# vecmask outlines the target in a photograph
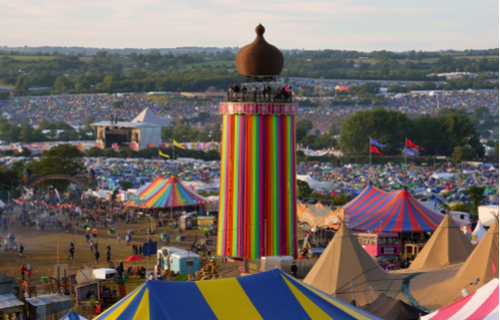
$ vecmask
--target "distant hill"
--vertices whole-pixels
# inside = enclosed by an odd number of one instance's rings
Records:
[[[34,55],[39,52],[52,54],[57,51],[57,52],[68,55],[72,53],[76,55],[79,54],[86,56],[91,56],[100,51],[106,51],[111,54],[117,53],[121,55],[127,55],[131,53],[144,54],[149,53],[152,51],[158,52],[161,54],[171,53],[176,54],[181,54],[197,52],[215,52],[228,50],[234,53],[236,53],[240,48],[232,47],[188,47],[166,48],[148,48],[144,49],[140,48],[126,48],[120,49],[100,48],[78,47],[49,46],[35,47],[12,47],[4,46],[0,47],[0,51],[9,52],[13,51],[23,54]]]

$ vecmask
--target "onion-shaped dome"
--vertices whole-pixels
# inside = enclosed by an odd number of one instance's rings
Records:
[[[236,67],[239,74],[243,76],[278,76],[282,71],[284,64],[284,57],[280,50],[266,41],[263,36],[265,29],[260,23],[256,28],[257,37],[252,43],[247,45],[240,49],[236,56]]]

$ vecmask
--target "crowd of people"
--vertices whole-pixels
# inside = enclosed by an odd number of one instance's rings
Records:
[[[238,102],[238,101],[245,102],[251,101],[254,102],[292,102],[292,86],[285,85],[274,88],[268,83],[265,83],[261,86],[257,85],[243,84],[240,89],[240,86],[235,83],[229,87],[227,94],[227,101]]]
[[[28,122],[35,126],[43,119],[52,122],[62,121],[74,126],[82,126],[89,115],[97,121],[108,121],[110,113],[126,121],[133,120],[146,106],[160,116],[187,119],[197,117],[201,111],[209,115],[198,123],[197,128],[221,122],[218,100],[178,99],[157,100],[142,94],[111,95],[105,94],[83,94],[78,95],[43,96],[39,97],[18,97],[0,101],[0,112],[14,124]],[[335,98],[314,96],[298,97],[302,87],[320,85],[321,81],[317,79],[293,78],[293,91],[291,85],[281,85],[274,88],[267,84],[261,87],[249,84],[234,84],[228,89],[227,101],[292,101],[298,101],[300,106],[298,118],[305,118],[313,121],[314,129],[323,132],[327,131],[331,124],[344,120],[358,111],[381,107],[414,115],[435,115],[438,109],[458,108],[463,107],[470,111],[479,106],[486,106],[492,115],[498,114],[499,90],[469,90],[465,91],[421,92],[403,93],[386,95],[386,103],[382,105],[334,105]],[[335,85],[358,85],[355,80],[324,80],[327,84],[323,83],[323,90],[335,90]],[[115,109],[112,104],[117,101],[123,101],[123,106]],[[380,83],[384,85],[401,83],[397,81]]]
[[[144,108],[150,108],[159,116],[177,118],[194,118],[201,112],[216,113],[218,109],[218,101],[178,100],[159,101],[142,94],[128,94],[124,95],[110,94],[80,94],[76,95],[41,96],[33,97],[18,97],[0,101],[0,115],[11,119],[14,124],[30,123],[35,126],[43,119],[49,122],[64,122],[74,126],[82,126],[88,116],[93,116],[96,121],[108,121],[112,113],[120,119],[130,121],[138,115]],[[113,108],[113,102],[122,101],[123,105],[118,108]]]

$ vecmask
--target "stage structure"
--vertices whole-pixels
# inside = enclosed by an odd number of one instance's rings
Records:
[[[134,143],[136,147],[135,149],[141,149],[146,148],[148,143],[152,144],[154,146],[159,146],[161,141],[161,126],[153,123],[139,122],[124,122],[118,121],[116,122],[106,121],[94,123],[91,126],[96,128],[96,142],[104,148],[111,148],[115,143],[118,147],[129,146],[133,148]]]
[[[135,118],[130,122],[117,121],[117,118],[112,116],[110,121],[105,121],[94,123],[91,126],[96,128],[96,142],[104,148],[111,148],[114,144],[119,147],[125,146],[129,146],[136,150],[146,148],[149,144],[155,146],[159,146],[161,142],[161,131],[162,127],[170,126],[171,122],[169,117],[158,117],[151,109],[146,108]]]
[[[223,133],[221,153],[221,175],[218,244],[217,248],[219,256],[243,257],[247,259],[257,259],[263,256],[297,256],[296,228],[297,224],[296,208],[295,115],[298,111],[298,104],[292,102],[291,90],[283,85],[277,86],[278,77],[282,70],[284,62],[283,54],[275,47],[267,43],[263,36],[265,29],[261,24],[256,29],[257,36],[254,42],[242,48],[236,56],[236,68],[245,81],[241,87],[234,85],[228,94],[228,102],[220,103],[220,109],[223,119]]]

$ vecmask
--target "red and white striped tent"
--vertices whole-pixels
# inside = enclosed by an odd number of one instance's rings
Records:
[[[424,320],[443,320],[447,319],[466,320],[481,320],[479,319],[495,320],[499,320],[499,279],[495,278],[482,287],[470,294],[448,306],[438,310],[421,318]]]

